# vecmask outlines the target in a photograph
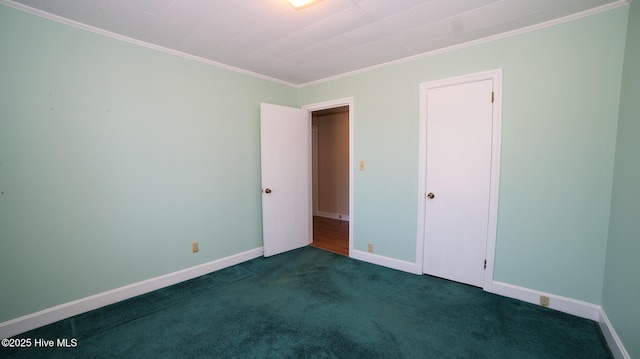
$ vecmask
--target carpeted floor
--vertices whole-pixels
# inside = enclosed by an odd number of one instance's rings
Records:
[[[23,334],[17,337],[36,339],[77,339],[75,348],[0,349],[0,357],[7,358],[474,358],[610,358],[611,355],[597,323],[548,309],[484,292],[480,289],[432,277],[409,274],[351,259],[310,247],[268,258],[260,258],[176,285],[80,315]]]

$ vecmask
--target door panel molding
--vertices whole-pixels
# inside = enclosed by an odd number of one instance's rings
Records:
[[[497,224],[500,164],[502,83],[502,68],[488,71],[422,83],[420,85],[419,150],[418,210],[418,222],[416,246],[416,264],[417,274],[422,274],[424,264],[426,198],[426,194],[427,126],[427,95],[429,90],[444,87],[486,80],[493,80],[492,125],[490,183],[489,214],[486,253],[485,257],[487,261],[483,284],[483,289],[490,292],[493,280]]]

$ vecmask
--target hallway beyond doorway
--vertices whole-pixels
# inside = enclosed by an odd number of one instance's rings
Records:
[[[314,216],[313,219],[313,241],[310,246],[347,256],[349,255],[349,222],[340,220]]]

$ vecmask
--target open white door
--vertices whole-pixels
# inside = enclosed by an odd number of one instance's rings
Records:
[[[305,246],[311,242],[312,237],[310,195],[310,153],[311,147],[309,114],[306,110],[262,103],[261,108],[261,166],[264,256],[270,256]]]

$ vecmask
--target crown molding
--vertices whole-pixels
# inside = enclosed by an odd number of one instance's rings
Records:
[[[297,88],[302,88],[313,85],[327,82],[379,69],[420,59],[469,47],[489,42],[522,34],[538,30],[583,18],[607,11],[630,4],[632,0],[618,0],[611,3],[549,21],[501,33],[435,50],[372,66],[329,77],[322,79],[296,85]]]
[[[631,0],[620,0],[604,5],[549,21],[502,33],[423,53],[376,65],[305,83],[297,84],[264,75],[175,50],[132,38],[72,20],[21,4],[11,0],[0,0],[0,4],[50,20],[101,35],[155,50],[236,72],[298,89],[355,75],[432,56],[457,50],[538,30],[583,18],[631,4]]]
[[[59,16],[51,13],[9,0],[0,0],[0,4],[40,17],[80,29],[122,41],[184,58],[214,66],[246,75],[277,83],[291,87],[297,87],[297,85],[289,82],[225,64],[186,53],[122,35]]]

